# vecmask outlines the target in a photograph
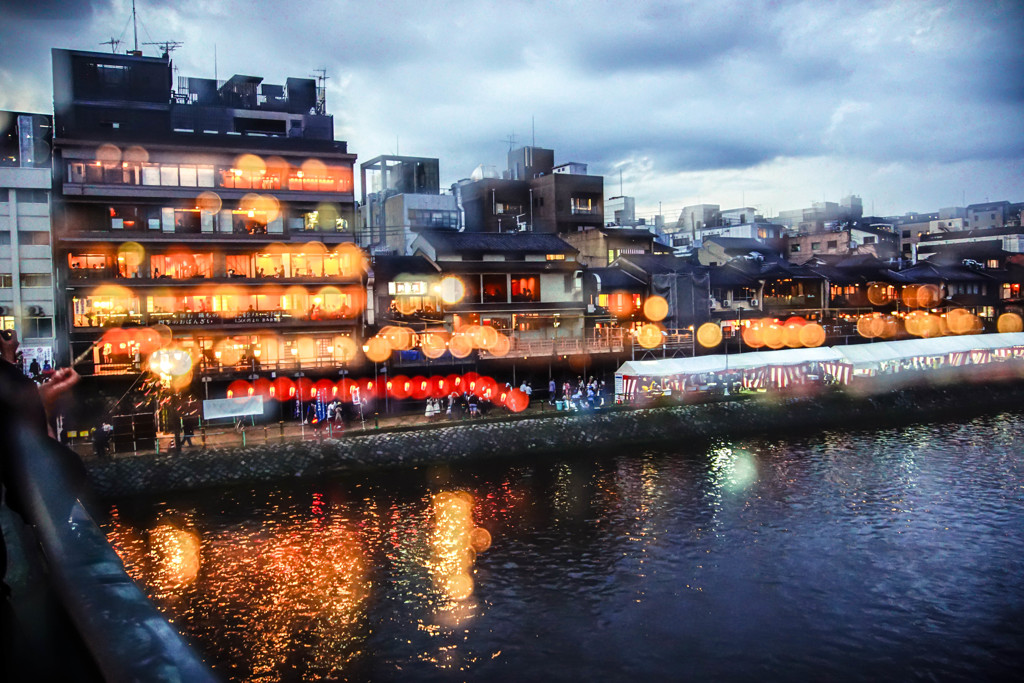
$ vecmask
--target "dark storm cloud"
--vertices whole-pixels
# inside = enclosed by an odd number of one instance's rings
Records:
[[[537,145],[556,149],[556,162],[580,161],[597,174],[627,168],[641,204],[648,185],[661,184],[658,196],[670,199],[672,179],[758,177],[751,185],[783,187],[795,173],[816,182],[823,168],[856,169],[857,176],[835,175],[846,191],[884,175],[885,189],[902,182],[918,187],[945,181],[960,190],[969,160],[971,182],[992,184],[1024,155],[1024,13],[1018,0],[840,0],[828,3],[800,0],[634,1],[591,0],[575,2],[476,0],[425,3],[420,0],[308,0],[300,5],[271,0],[139,0],[139,41],[178,40],[185,44],[172,55],[181,75],[225,78],[236,72],[258,75],[273,83],[327,68],[328,110],[334,114],[336,132],[362,160],[393,153],[440,157],[444,184],[468,176],[479,163],[504,169],[508,135],[515,130],[520,145],[531,141],[531,121],[536,121]],[[50,107],[50,47],[99,50],[110,36],[131,40],[130,0],[19,3],[4,11],[0,27],[0,108],[45,111]]]
[[[701,5],[675,5],[664,3],[649,8],[645,11],[638,5],[639,13],[631,16],[628,12],[605,24],[597,22],[595,28],[566,36],[575,49],[571,56],[581,68],[604,72],[693,69],[735,53],[753,55],[769,51],[774,45],[774,35],[764,30],[757,3]]]
[[[8,20],[23,19],[46,20],[88,20],[98,13],[106,11],[113,5],[112,0],[0,0],[0,13]]]

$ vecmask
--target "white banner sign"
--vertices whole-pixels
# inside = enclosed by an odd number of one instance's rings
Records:
[[[258,395],[242,397],[208,400],[203,401],[204,418],[208,420],[233,417],[256,415],[263,415],[264,411],[263,404],[263,397]]]

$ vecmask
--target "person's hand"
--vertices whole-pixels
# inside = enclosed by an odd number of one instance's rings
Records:
[[[67,392],[80,380],[80,375],[72,368],[69,367],[56,370],[47,382],[39,386],[39,393],[48,415],[50,414],[52,408],[59,397]]]
[[[17,364],[17,353],[20,343],[14,330],[2,330],[0,333],[0,358],[13,364]]]

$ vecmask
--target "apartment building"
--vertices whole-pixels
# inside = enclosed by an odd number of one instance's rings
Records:
[[[82,374],[137,373],[144,358],[133,328],[158,326],[178,345],[191,351],[204,375],[330,368],[358,346],[365,293],[362,257],[354,242],[353,154],[333,134],[333,117],[327,113],[322,90],[314,79],[288,78],[284,86],[265,83],[258,77],[236,75],[225,81],[180,77],[175,84],[170,58],[54,49],[53,54],[55,121],[53,182],[56,275],[63,302],[56,314],[65,357],[85,354]]]
[[[55,302],[54,291],[54,271],[51,250],[50,211],[52,116],[20,112],[0,111],[0,329],[16,329],[20,340],[25,371],[37,364],[40,369],[53,365],[56,339],[54,325]]]

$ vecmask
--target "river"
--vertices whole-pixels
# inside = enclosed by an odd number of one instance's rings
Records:
[[[132,574],[224,679],[241,681],[356,680],[613,680],[638,677],[660,680],[976,680],[1015,677],[1024,663],[1024,415],[1008,413],[954,424],[930,424],[878,431],[827,432],[811,437],[675,446],[629,453],[576,453],[561,459],[348,475],[337,480],[181,495],[158,501],[123,500],[113,506],[107,532]]]

